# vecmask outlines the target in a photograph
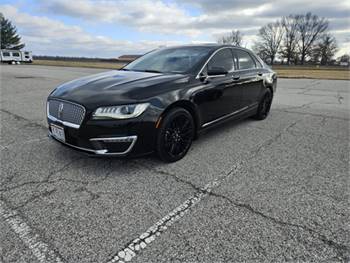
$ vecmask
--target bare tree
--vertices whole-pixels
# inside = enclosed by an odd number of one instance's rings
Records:
[[[289,65],[290,64],[292,59],[296,56],[296,50],[299,39],[298,29],[298,25],[300,17],[299,15],[288,15],[290,16],[286,16],[282,17],[281,24],[282,27],[284,32],[283,37],[283,44],[281,50],[281,55],[282,57],[287,59],[287,64]]]
[[[329,22],[324,18],[320,18],[316,15],[312,15],[309,11],[306,15],[300,15],[298,20],[297,28],[300,35],[300,40],[298,45],[300,54],[301,64],[304,64],[306,58],[311,52],[313,45],[327,29]]]
[[[327,65],[331,60],[337,50],[337,44],[335,38],[329,33],[327,33],[322,35],[320,41],[314,46],[313,51],[313,57],[316,63],[320,61],[321,65]]]
[[[242,46],[243,34],[238,30],[232,30],[229,34],[222,36],[219,38],[218,38],[217,42],[221,44],[229,44],[237,46]]]
[[[276,55],[280,50],[281,43],[283,35],[283,27],[282,27],[280,22],[278,21],[276,22],[267,24],[261,28],[260,29],[258,33],[258,41],[255,43],[253,48],[256,53],[263,58],[265,58],[265,61],[269,59],[269,63],[273,64],[275,59]]]
[[[350,61],[350,55],[349,54],[345,54],[341,56],[336,59],[340,61],[338,62],[342,62],[349,63]]]

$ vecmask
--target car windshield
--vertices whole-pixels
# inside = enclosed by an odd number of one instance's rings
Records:
[[[147,72],[164,73],[186,73],[190,71],[199,61],[207,55],[210,50],[210,47],[184,47],[180,48],[173,48],[161,49],[153,51],[145,55],[125,66],[122,70],[139,71]]]

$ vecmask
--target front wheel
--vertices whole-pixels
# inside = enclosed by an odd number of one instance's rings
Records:
[[[267,89],[259,104],[257,112],[254,118],[258,120],[264,120],[268,115],[269,114],[272,102],[272,97],[273,99],[272,93],[270,89]]]
[[[174,162],[179,160],[185,156],[189,149],[192,143],[194,137],[195,131],[195,126],[194,121],[191,114],[186,110],[182,108],[174,108],[167,113],[162,121],[157,140],[156,149],[159,158],[166,162]]]

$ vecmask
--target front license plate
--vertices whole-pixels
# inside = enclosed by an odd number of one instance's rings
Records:
[[[63,128],[55,125],[51,125],[51,131],[53,136],[57,139],[61,141],[65,142],[65,133]]]

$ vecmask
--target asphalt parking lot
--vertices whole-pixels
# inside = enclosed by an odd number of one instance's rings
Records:
[[[294,79],[280,79],[270,115],[265,121],[246,120],[221,126],[205,134],[195,141],[188,155],[178,163],[166,164],[151,156],[128,160],[91,158],[59,145],[48,138],[45,111],[46,97],[55,86],[66,81],[104,70],[24,65],[2,65],[1,69],[1,115],[0,240],[0,262],[114,262],[131,260],[135,262],[303,262],[348,262],[350,258],[349,199],[349,81]]]

